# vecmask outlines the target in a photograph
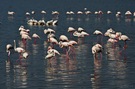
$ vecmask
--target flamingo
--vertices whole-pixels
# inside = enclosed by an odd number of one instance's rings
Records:
[[[35,11],[31,11],[32,16],[32,20],[34,17]]]
[[[116,17],[120,17],[121,16],[121,12],[119,10],[116,14]]]
[[[114,48],[114,44],[118,42],[118,40],[116,39],[110,38],[106,41],[112,43],[113,44],[113,48]]]
[[[58,20],[50,20],[46,22],[46,26],[56,26],[58,22]]]
[[[44,26],[45,24],[45,20],[41,19],[43,20],[40,20],[36,23],[40,26]]]
[[[69,52],[71,48],[72,47],[69,47],[73,45],[68,43],[70,42],[64,42],[60,41],[59,44],[60,48],[65,48],[66,58],[67,62],[70,58],[69,57]]]
[[[25,52],[25,51],[26,50],[21,47],[16,47],[16,41],[14,39],[14,51],[19,53],[20,57],[19,55],[19,60],[21,58],[21,54]]]
[[[102,40],[103,36],[102,37],[103,33],[101,31],[97,30],[96,29],[93,33],[94,35],[98,35],[97,38],[97,43],[99,41],[99,35],[101,35],[101,39],[100,40]]]
[[[12,16],[16,13],[15,12],[11,11],[8,11],[8,15]]]
[[[74,32],[75,30],[76,29],[72,27],[68,27],[68,32]]]
[[[48,43],[49,41],[52,45],[53,48],[54,44],[58,44],[58,42],[54,37],[50,37],[49,39],[48,37]]]
[[[7,44],[6,47],[6,51],[8,54],[8,58],[7,63],[10,59],[10,52],[11,54],[10,50],[14,48],[13,47],[11,44]]]
[[[20,31],[24,30],[25,32],[24,26],[22,24],[19,28],[19,32]]]
[[[120,40],[124,41],[124,49],[127,48],[127,43],[125,43],[131,39],[126,35],[122,35],[119,37],[119,41]]]
[[[130,17],[132,14],[130,11],[126,11],[125,14],[126,17]]]
[[[81,27],[79,27],[78,30],[78,32],[81,32],[85,30]]]
[[[67,15],[71,15],[76,14],[72,11],[67,11],[66,13]]]
[[[28,12],[25,13],[26,16],[30,16],[30,13]]]
[[[96,59],[97,56],[97,53],[101,53],[102,51],[102,45],[98,44],[95,44],[92,48],[92,53]]]
[[[76,30],[73,34],[73,36],[82,37],[84,37],[84,35],[83,35],[77,31]]]
[[[78,13],[79,15],[84,13],[81,11],[77,11],[77,15]]]
[[[85,11],[86,16],[87,15],[91,14],[91,11]]]
[[[40,37],[40,36],[35,33],[31,36],[34,38],[34,44],[36,44],[36,40],[41,38]]]
[[[33,19],[31,19],[26,22],[30,25],[37,25],[38,23],[38,21],[32,18]]]
[[[72,36],[73,33],[76,29],[72,27],[68,27],[68,32],[70,32],[70,36]]]
[[[43,10],[42,9],[41,14],[43,14],[43,19],[44,17],[44,16],[46,13],[47,12]]]
[[[93,33],[93,34],[98,35],[103,35],[103,33],[101,31],[97,30],[96,29]]]
[[[86,32],[82,31],[81,34],[85,36],[89,36],[90,35]]]
[[[59,55],[61,54],[55,49],[54,49],[50,46],[48,47],[47,56],[46,54],[45,59],[49,59],[49,63],[51,64],[50,59],[54,58],[55,60],[56,58],[55,59],[57,53],[58,56]]]
[[[61,35],[59,38],[59,40],[65,42],[69,41],[68,37],[64,35]]]
[[[44,30],[44,34],[48,34],[55,33],[55,31],[53,29],[49,28]]]
[[[112,14],[112,12],[111,11],[107,11],[107,14]]]
[[[112,43],[117,43],[118,41],[118,40],[111,38],[110,38],[106,41]]]
[[[67,43],[69,44],[69,48],[68,52],[69,52],[68,54],[70,55],[71,53],[72,52],[72,53],[74,57],[75,52],[74,47],[74,45],[77,45],[79,43],[73,40],[71,40]],[[71,49],[71,51],[70,53],[70,51]],[[75,58],[73,58],[73,59],[74,59]]]
[[[53,52],[52,51],[56,54],[60,55],[59,51],[58,51],[55,49],[54,49],[50,46],[49,45],[47,53],[49,54]]]
[[[22,40],[24,45],[26,45],[26,40],[31,40],[31,37],[30,36],[26,34],[22,34],[21,37]]]
[[[58,15],[61,14],[57,11],[52,11],[52,15]]]
[[[42,14],[46,14],[46,11],[42,10],[41,13]]]

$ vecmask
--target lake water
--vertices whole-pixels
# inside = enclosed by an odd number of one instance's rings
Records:
[[[26,0],[27,1],[21,0],[5,0],[0,3],[0,12],[1,10],[0,17],[0,49],[0,89],[89,89],[135,89],[135,56],[134,52],[135,46],[135,17],[125,18],[124,13],[129,9],[133,14],[134,10],[135,2],[134,0],[109,0],[105,1],[97,0],[86,0],[82,1],[72,0]],[[66,57],[63,51],[58,45],[54,47],[62,54],[59,56],[57,56],[55,60],[51,60],[51,65],[49,64],[49,60],[46,60],[45,57],[47,54],[47,48],[49,44],[46,42],[47,38],[43,30],[49,28],[45,26],[29,26],[27,23],[27,19],[25,15],[26,12],[31,12],[32,10],[35,11],[34,18],[38,20],[42,19],[41,10],[44,10],[48,13],[44,16],[45,22],[54,18],[51,14],[51,12],[56,10],[60,12],[58,19],[58,25],[55,27],[49,27],[56,31],[56,35],[57,39],[62,34],[63,34],[74,40],[79,44],[75,45],[75,53],[73,58],[71,54],[70,59],[67,63]],[[97,42],[98,36],[92,34],[97,28],[104,33],[110,28],[113,28],[115,31],[122,32],[122,34],[126,34],[131,40],[127,42],[127,48],[123,50],[124,43],[124,42],[120,41],[117,46],[113,48],[112,45],[107,43],[107,37],[102,37],[102,43],[104,51],[103,50],[102,57],[98,54],[98,59],[94,59],[91,50],[92,46]],[[21,59],[21,64],[17,62],[18,58],[18,53],[14,52],[15,51],[11,52],[10,60],[10,64],[6,63],[7,58],[8,59],[6,51],[6,45],[9,43],[13,45],[13,40],[16,40],[17,46],[23,46],[18,29],[21,25],[30,30],[30,37],[34,33],[36,33],[42,38],[38,40],[36,44],[33,43],[34,40],[29,40],[25,48],[29,54],[28,59]],[[84,38],[79,38],[71,36],[67,31],[69,25],[75,28],[82,27],[91,35]],[[80,16],[76,14],[71,17],[67,17],[66,11],[74,11],[75,13],[79,10],[83,12],[85,7],[93,13],[89,15],[80,15]],[[101,10],[105,13],[101,17],[97,17],[93,12]],[[115,15],[117,11],[121,11],[122,17],[116,19]],[[12,17],[7,15],[7,11],[14,11],[15,15]],[[107,15],[106,13],[108,10],[112,11],[112,15]],[[106,54],[106,51],[110,53],[111,54]],[[122,54],[118,53],[122,50]]]

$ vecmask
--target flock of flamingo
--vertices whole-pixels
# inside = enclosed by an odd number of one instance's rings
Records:
[[[49,45],[47,51],[47,55],[45,55],[45,59],[52,60],[50,59],[55,59],[57,55],[61,55],[61,54],[55,47],[55,45],[57,45],[61,48],[62,48],[66,57],[65,57],[67,61],[71,59],[71,54],[73,58],[75,55],[75,48],[74,46],[78,44],[78,42],[70,38],[70,39],[65,35],[63,34],[58,37],[60,38],[56,38],[56,34],[57,32],[53,29],[48,26],[57,26],[57,24],[58,20],[51,20],[46,23],[45,22],[44,20],[36,21],[32,16],[32,19],[29,19],[27,23],[30,25],[47,25],[48,27],[48,28],[44,30],[44,33],[47,37],[47,42]],[[24,26],[20,26],[18,32],[19,30],[20,36],[24,45],[24,49],[23,47],[16,47],[16,40],[12,41],[14,42],[13,46],[12,44],[7,44],[6,46],[6,50],[8,57],[8,58],[7,62],[11,62],[10,61],[11,50],[13,50],[19,54],[19,60],[21,61],[22,58],[24,58],[26,59],[29,55],[25,48],[26,45],[28,40],[34,39],[34,44],[37,44],[37,40],[41,38],[40,37],[38,34],[34,33],[32,34],[34,35],[30,36],[30,30],[25,28]],[[115,48],[115,44],[119,42],[120,40],[124,41],[124,44],[123,49],[125,49],[127,48],[127,44],[126,42],[130,40],[128,36],[120,32],[116,32],[114,29],[110,28],[104,33],[103,33],[99,30],[95,30],[93,33],[93,35],[97,35],[98,38],[99,35],[101,39],[103,36],[108,37],[108,38],[107,42],[111,43],[113,48]],[[85,39],[86,35],[87,37],[91,36],[89,34],[91,33],[86,32],[85,28],[79,27],[76,29],[73,27],[68,27],[67,30],[67,32],[71,34],[71,36]],[[93,55],[94,58],[96,58],[98,57],[98,53],[102,53],[104,49],[103,50],[104,46],[97,38],[97,42],[92,46],[91,51]],[[74,12],[73,11],[69,11],[65,13],[68,15],[74,14]],[[54,11],[51,13],[58,16],[59,14],[59,12],[58,11]],[[92,13],[85,8],[85,14],[90,14]],[[104,13],[101,11],[97,11],[99,12],[95,12],[95,14],[99,14],[100,15]],[[129,11],[128,11],[124,14],[127,15],[131,15],[133,14]],[[13,15],[16,13],[12,12],[8,12],[9,15]],[[121,12],[117,12],[116,16],[120,16],[121,14]],[[83,12],[79,11],[78,10],[77,14],[83,14]],[[112,13],[111,11],[107,11],[107,14],[111,14]],[[26,15],[29,16],[30,14],[29,12],[26,12]],[[46,12],[44,11],[40,12],[43,14],[46,14]],[[31,14],[34,14],[36,13],[33,11],[32,10]],[[106,53],[109,54],[109,52]]]

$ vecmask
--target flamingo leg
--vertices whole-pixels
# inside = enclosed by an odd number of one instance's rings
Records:
[[[36,38],[34,38],[34,44],[36,44]]]

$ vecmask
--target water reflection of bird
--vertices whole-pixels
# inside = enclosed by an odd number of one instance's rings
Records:
[[[98,86],[100,82],[100,78],[101,74],[100,74],[102,66],[101,60],[100,60],[96,57],[94,57],[94,70],[93,68],[94,72],[95,73],[91,74],[91,80],[93,89],[94,87],[98,88],[100,86]]]

